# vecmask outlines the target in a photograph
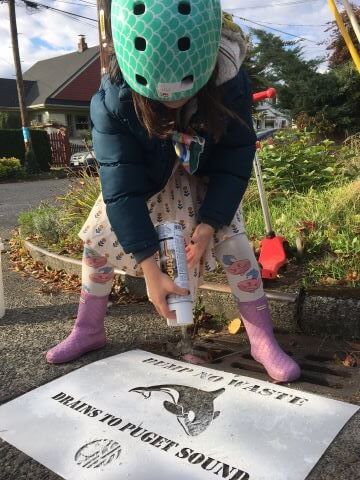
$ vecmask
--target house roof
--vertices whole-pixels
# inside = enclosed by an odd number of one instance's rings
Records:
[[[278,117],[288,118],[288,115],[275,108],[271,105],[268,103],[264,103],[266,104],[259,105],[256,107],[256,111],[259,112],[266,112],[273,116]]]
[[[7,108],[19,108],[17,89],[16,80],[14,79],[0,78],[0,107]],[[30,81],[24,81],[24,85],[25,95],[26,96],[32,88],[36,82]]]
[[[52,58],[38,62],[23,74],[24,80],[32,82],[32,86],[26,97],[26,102],[28,106],[32,106],[53,103],[55,104],[60,102],[52,101],[51,97],[55,95],[88,66],[99,56],[99,46],[95,46],[87,49],[82,52],[75,52]],[[70,104],[74,104],[73,100]]]

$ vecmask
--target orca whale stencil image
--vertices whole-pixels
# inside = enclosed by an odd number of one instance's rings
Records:
[[[220,411],[215,411],[214,406],[215,399],[225,391],[225,387],[214,391],[206,391],[182,385],[158,385],[147,387],[139,387],[131,389],[130,392],[141,393],[146,399],[150,398],[153,392],[161,392],[166,394],[170,397],[172,401],[164,401],[163,405],[166,411],[176,416],[178,421],[188,436],[196,436],[202,433],[210,426],[211,422],[220,415]]]

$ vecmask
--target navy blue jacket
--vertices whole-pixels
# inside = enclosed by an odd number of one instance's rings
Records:
[[[103,77],[100,89],[91,100],[91,112],[93,143],[99,165],[103,196],[110,224],[125,252],[133,254],[138,262],[142,261],[158,250],[158,238],[147,208],[147,200],[164,188],[172,172],[176,158],[174,147],[171,139],[149,138],[136,115],[129,86],[124,82],[120,84],[112,84],[107,76]],[[207,192],[198,215],[198,221],[210,224],[216,228],[230,224],[245,192],[251,175],[255,151],[256,137],[253,127],[251,115],[252,92],[248,78],[244,70],[241,68],[237,76],[223,85],[224,91],[224,104],[235,112],[243,121],[229,119],[226,132],[217,144],[206,132],[198,132],[206,141],[195,175],[208,177],[209,181]]]

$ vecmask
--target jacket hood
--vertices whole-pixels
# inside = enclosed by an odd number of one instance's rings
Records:
[[[216,83],[219,86],[231,80],[237,76],[246,56],[248,46],[241,28],[232,20],[232,16],[228,14],[224,14],[223,21],[223,27],[217,63],[219,71]],[[185,106],[178,119],[179,123],[185,128],[188,124],[191,118],[197,112],[197,100],[195,96]]]
[[[219,86],[234,78],[238,73],[245,59],[248,45],[240,26],[233,22],[231,14],[224,14],[222,35],[218,57],[218,64],[219,72],[217,82]]]

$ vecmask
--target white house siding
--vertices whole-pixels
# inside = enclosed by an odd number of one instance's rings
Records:
[[[290,126],[290,119],[270,105],[262,104],[257,107],[256,110],[260,115],[260,118],[256,119],[255,123],[258,130],[263,130],[269,128],[284,128]]]

